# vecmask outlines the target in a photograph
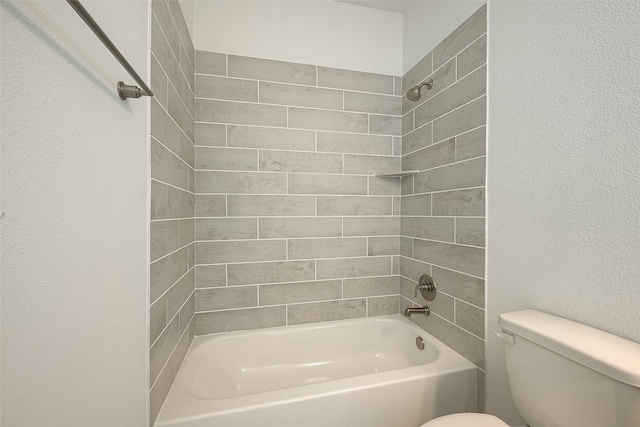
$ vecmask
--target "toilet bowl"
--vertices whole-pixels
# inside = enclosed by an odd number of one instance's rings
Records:
[[[628,427],[640,427],[640,344],[613,335],[578,323],[533,310],[526,310],[501,314],[498,322],[502,329],[500,336],[504,340],[505,359],[511,394],[517,411],[528,424],[537,426],[552,425],[558,427],[601,427],[605,426]],[[421,427],[509,427],[504,422],[491,415],[467,413],[448,415],[427,422]]]
[[[439,417],[424,424],[420,427],[510,427],[495,416],[485,414],[471,413],[464,413],[462,414],[456,414]]]

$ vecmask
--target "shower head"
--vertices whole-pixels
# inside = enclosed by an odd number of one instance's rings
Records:
[[[427,86],[428,91],[429,90],[433,87],[433,83],[434,83],[433,79],[431,79],[426,82],[418,85],[412,88],[407,91],[406,96],[409,100],[415,102],[419,100],[421,96],[421,90],[422,86]]]

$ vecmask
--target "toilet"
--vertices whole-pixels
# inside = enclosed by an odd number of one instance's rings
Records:
[[[502,333],[509,384],[516,409],[530,427],[640,427],[640,344],[635,343],[585,325],[533,310],[525,310],[501,314],[499,318]],[[466,413],[443,416],[425,423],[421,427],[509,427],[506,423],[491,415]]]

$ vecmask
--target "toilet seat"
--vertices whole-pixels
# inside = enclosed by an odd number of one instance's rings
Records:
[[[508,427],[510,426],[494,416],[486,414],[470,413],[463,413],[461,414],[456,414],[439,417],[424,424],[420,427],[471,427],[469,426],[478,427]]]

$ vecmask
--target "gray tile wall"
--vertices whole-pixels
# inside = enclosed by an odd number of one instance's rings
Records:
[[[403,91],[428,79],[434,79],[433,89],[428,91],[424,87],[418,103],[403,99],[402,112],[403,147],[402,160],[403,170],[421,170],[418,174],[402,177],[400,259],[400,309],[410,306],[429,305],[433,311],[430,317],[413,316],[417,324],[477,365],[480,379],[484,378],[485,284],[485,228],[486,98],[486,35],[487,21],[485,5],[446,38],[403,77]],[[424,273],[432,275],[438,288],[438,297],[431,303],[413,295],[418,279]],[[478,392],[478,409],[483,410],[483,392]]]
[[[398,171],[401,166],[401,83],[398,77],[215,53],[196,51],[195,68],[195,240],[196,283],[195,302],[195,334],[203,334],[399,313],[400,302],[399,257],[400,249],[400,179],[373,178],[372,173]],[[183,179],[182,167],[166,175],[176,183]],[[467,224],[467,239],[477,238],[474,224]],[[451,196],[442,206],[450,209],[456,198]]]
[[[150,424],[155,420],[194,335],[195,289],[195,236],[196,232],[195,213],[195,159],[197,154],[194,145],[195,132],[194,121],[195,110],[194,83],[195,52],[178,1],[152,0],[151,56],[151,86],[154,96],[151,100],[151,124],[150,147],[151,164],[150,237],[150,317],[149,346]],[[209,152],[200,156],[205,162],[210,161]]]

